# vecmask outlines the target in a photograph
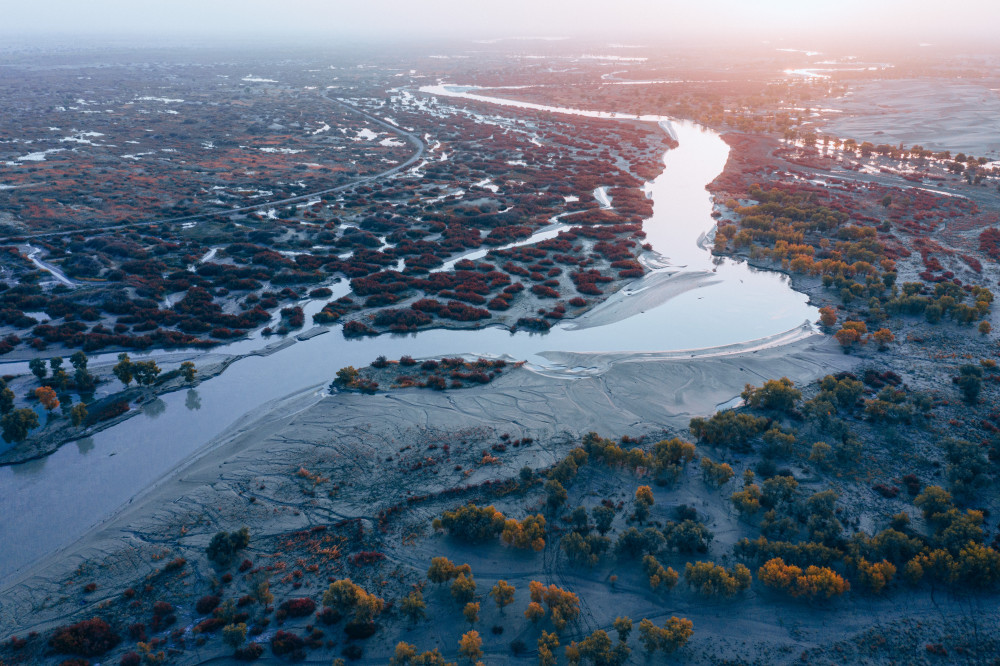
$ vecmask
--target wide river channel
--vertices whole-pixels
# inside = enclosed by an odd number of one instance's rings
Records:
[[[690,350],[693,356],[718,347],[754,341],[773,346],[808,333],[803,324],[818,317],[805,295],[792,290],[784,274],[756,270],[741,262],[714,258],[704,247],[704,238],[714,227],[711,198],[704,187],[723,171],[729,148],[717,134],[698,125],[657,116],[642,116],[637,119],[659,124],[679,141],[679,148],[665,152],[665,171],[646,187],[654,203],[654,213],[643,225],[654,251],[644,259],[655,271],[630,285],[584,317],[558,325],[546,334],[514,333],[496,327],[473,331],[432,330],[408,335],[385,335],[357,340],[344,340],[339,327],[266,356],[251,356],[235,362],[224,373],[190,390],[167,394],[126,421],[74,443],[67,444],[48,457],[0,469],[0,588],[35,562],[70,545],[92,527],[104,521],[183,462],[198,453],[244,415],[264,412],[270,402],[301,393],[295,404],[299,409],[320,399],[339,367],[366,365],[379,355],[425,357],[462,354],[512,357],[556,375],[595,371],[584,363],[573,368],[559,368],[542,355],[550,351],[595,352],[648,352]],[[634,116],[551,107],[477,95],[469,87],[433,86],[420,91],[459,105],[465,99],[544,112],[636,120]],[[259,336],[214,351],[238,353],[265,346]],[[0,371],[8,372],[15,364],[0,364]]]

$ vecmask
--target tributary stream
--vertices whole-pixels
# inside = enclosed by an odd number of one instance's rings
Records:
[[[32,563],[66,547],[210,443],[244,415],[263,414],[272,402],[299,392],[304,395],[293,404],[300,408],[320,399],[339,367],[367,365],[379,355],[429,357],[463,354],[512,357],[549,373],[598,372],[585,363],[569,369],[556,366],[541,355],[548,351],[599,352],[641,352],[691,350],[693,356],[715,347],[758,341],[758,346],[776,345],[811,333],[803,324],[818,317],[805,295],[792,290],[785,275],[753,269],[744,263],[715,258],[702,246],[714,226],[711,197],[704,187],[723,170],[729,150],[718,134],[691,123],[644,115],[640,120],[659,123],[676,137],[680,147],[665,153],[665,171],[646,187],[654,202],[654,213],[643,225],[654,251],[644,258],[656,270],[630,285],[581,318],[558,325],[546,334],[514,333],[496,327],[473,331],[431,330],[409,335],[385,335],[357,340],[344,340],[339,327],[266,356],[251,356],[233,363],[224,373],[190,390],[166,394],[130,419],[62,448],[45,458],[0,469],[0,584],[5,584]],[[437,97],[463,98],[548,112],[636,120],[635,116],[572,110],[477,96],[467,88],[435,85],[421,90]],[[264,346],[257,337],[212,351],[239,353]]]

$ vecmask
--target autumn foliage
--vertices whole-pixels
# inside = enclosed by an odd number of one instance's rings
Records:
[[[785,592],[794,597],[802,597],[810,599],[828,599],[834,596],[838,596],[850,590],[850,584],[838,574],[830,568],[811,565],[804,570],[798,566],[786,564],[781,558],[773,558],[765,563],[758,571],[758,578],[767,586]]]
[[[71,654],[86,657],[100,656],[115,647],[121,639],[106,621],[96,617],[57,629],[48,642],[56,653]]]

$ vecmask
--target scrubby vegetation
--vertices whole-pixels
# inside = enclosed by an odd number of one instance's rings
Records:
[[[382,430],[373,420],[311,431],[308,447],[283,433],[268,446],[312,457],[254,464],[242,477],[222,467],[209,504],[179,508],[163,533],[137,535],[127,554],[80,568],[31,599],[40,613],[63,613],[36,635],[5,640],[0,657],[11,664],[66,657],[132,664],[213,659],[439,664],[469,661],[614,664],[667,661],[849,663],[865,661],[980,660],[997,651],[994,604],[1000,582],[995,493],[999,424],[991,312],[1000,234],[973,189],[993,177],[978,159],[811,136],[788,105],[812,106],[810,87],[772,81],[749,79],[736,69],[726,79],[650,86],[562,85],[565,75],[504,60],[477,82],[517,86],[529,67],[546,85],[515,91],[520,96],[646,113],[657,109],[731,129],[769,131],[782,138],[730,134],[731,164],[713,187],[720,221],[714,251],[785,271],[820,308],[820,324],[845,353],[843,370],[808,384],[770,376],[744,388],[743,404],[649,438],[572,436],[578,425],[552,420],[541,435],[513,419],[501,434],[477,423],[447,434],[421,423]],[[37,272],[12,237],[2,256],[18,284],[0,289],[1,351],[210,345],[266,325],[271,333],[290,334],[307,325],[310,298],[315,324],[342,324],[345,337],[493,323],[541,332],[643,273],[641,221],[650,209],[638,186],[658,170],[665,136],[639,123],[555,119],[527,111],[492,118],[493,108],[432,102],[380,74],[337,70],[356,104],[424,138],[427,160],[393,181],[369,182],[269,213],[229,212],[273,174],[293,168],[309,187],[339,184],[408,158],[404,134],[345,109],[328,148],[306,131],[289,132],[285,97],[312,110],[307,88],[317,78],[296,63],[281,71],[296,84],[231,91],[251,113],[267,96],[278,131],[256,118],[244,135],[319,154],[340,147],[357,162],[350,174],[268,158],[252,165],[230,144],[212,172],[227,218],[107,230],[84,224],[100,198],[62,211],[78,229],[64,236],[31,239],[77,285],[59,287]],[[504,360],[380,358],[366,368],[341,368],[331,390],[447,389],[486,384],[509,372]],[[94,393],[85,361],[73,373],[36,358],[30,394],[57,419],[69,392]],[[25,236],[44,229],[54,210],[29,190],[16,190],[11,200]],[[0,389],[3,435],[12,442],[39,425],[34,409],[17,409],[4,384]],[[123,385],[152,386],[168,375],[123,353],[115,372]],[[130,409],[127,400],[72,405],[74,424],[94,423]],[[959,198],[887,181],[932,181],[942,169],[970,185]],[[562,212],[573,226],[550,240],[512,248]],[[774,630],[730,640],[748,616]],[[886,619],[856,634],[858,607]],[[589,193],[606,184],[614,206],[601,210]],[[272,523],[249,537],[236,516]],[[490,252],[439,271],[453,256],[478,249]],[[177,209],[178,216],[206,203],[201,190]],[[453,60],[432,71],[447,80],[463,70]],[[384,145],[356,136],[361,126],[391,140]],[[312,130],[307,111],[295,112],[296,129]],[[283,179],[273,197],[297,192]],[[825,186],[808,179],[836,169]],[[259,172],[228,169],[235,160]],[[59,173],[76,170],[51,158]]]
[[[418,363],[406,356],[395,362],[380,356],[368,366],[359,370],[349,366],[338,371],[330,389],[351,390],[372,394],[387,385],[389,389],[398,388],[427,388],[440,391],[487,384],[503,374],[508,368],[519,367],[522,363],[509,364],[503,359],[490,360],[483,357],[471,362],[458,357],[437,359],[426,359]]]

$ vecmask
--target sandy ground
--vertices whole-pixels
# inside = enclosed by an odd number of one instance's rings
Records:
[[[632,282],[589,311],[586,315],[573,322],[570,329],[583,329],[607,325],[624,319],[635,314],[654,308],[683,293],[716,283],[710,271],[674,272],[660,269]]]
[[[784,375],[802,383],[856,364],[829,338],[810,336],[780,347],[720,350],[691,359],[672,354],[618,355],[563,354],[559,361],[594,369],[575,376],[548,376],[524,368],[511,370],[488,385],[448,392],[407,389],[371,395],[338,392],[315,403],[304,393],[276,401],[250,415],[74,545],[46,559],[0,593],[0,638],[48,629],[90,612],[108,617],[103,604],[120,600],[123,589],[160,581],[153,575],[170,557],[186,556],[191,573],[152,593],[176,604],[180,627],[189,629],[199,619],[192,606],[220,573],[207,564],[203,550],[214,531],[247,524],[253,537],[245,555],[257,564],[314,561],[315,553],[292,545],[296,537],[324,525],[324,534],[344,534],[339,521],[359,519],[367,540],[343,543],[344,551],[378,548],[388,559],[375,570],[346,566],[343,556],[293,585],[279,574],[270,576],[276,604],[295,596],[318,599],[329,577],[349,575],[361,583],[377,571],[389,581],[381,594],[396,599],[423,573],[432,557],[443,554],[472,566],[482,599],[480,630],[488,664],[533,663],[538,630],[522,618],[530,579],[557,584],[581,595],[581,617],[560,638],[563,646],[609,624],[620,614],[662,622],[672,614],[693,619],[696,636],[677,658],[685,663],[712,664],[741,659],[744,663],[880,663],[893,659],[923,664],[925,646],[947,634],[984,635],[983,650],[990,650],[997,613],[984,599],[899,590],[882,598],[859,594],[840,601],[815,605],[790,600],[757,588],[731,601],[706,598],[682,584],[669,593],[650,591],[639,565],[608,558],[593,569],[570,566],[559,549],[556,535],[541,554],[514,550],[495,543],[469,547],[429,530],[431,518],[477,494],[452,494],[453,489],[516,476],[522,466],[543,467],[563,457],[582,433],[660,437],[686,426],[691,416],[711,413],[748,383]],[[431,585],[424,592],[432,617],[413,626],[401,619],[390,619],[364,646],[363,663],[386,663],[396,642],[404,639],[422,649],[440,648],[448,659],[457,661],[456,642],[468,627],[446,589]],[[725,562],[734,543],[747,529],[719,492],[703,484],[693,464],[675,486],[655,487],[654,520],[666,520],[680,503],[696,507],[716,536],[707,559]],[[642,479],[597,465],[584,468],[570,490],[568,506],[629,499]],[[193,650],[189,632],[187,649],[171,657],[171,663],[192,664],[225,659],[228,653],[217,639]],[[484,593],[501,578],[518,588],[514,605],[501,615]],[[520,516],[538,497],[516,494],[489,499],[508,515]],[[484,465],[480,455],[492,444],[531,436],[534,442],[496,454],[500,461]],[[309,663],[328,663],[344,645],[338,627],[324,628],[336,647],[309,653]],[[886,638],[886,654],[868,652],[875,641],[857,639],[873,631]],[[515,639],[525,641],[529,652],[514,660],[507,646]],[[329,479],[312,486],[298,471],[321,473]],[[380,514],[396,506],[405,507],[381,528]],[[678,555],[663,562],[678,568],[697,556]],[[648,663],[634,639],[631,663]],[[79,589],[86,582],[96,582],[97,592],[81,596]],[[305,618],[282,627],[301,633]],[[277,628],[272,625],[257,640],[265,643]],[[613,529],[627,527],[620,513]],[[433,457],[441,464],[414,466]],[[427,500],[407,503],[418,492]]]
[[[202,549],[217,525],[248,524],[255,535],[273,534],[352,517],[371,517],[379,508],[394,504],[415,489],[427,494],[456,485],[515,475],[522,465],[545,466],[563,455],[579,435],[592,430],[604,435],[657,435],[685,427],[692,416],[709,414],[739,393],[744,385],[783,375],[801,383],[850,366],[854,357],[845,356],[831,339],[815,336],[781,347],[695,359],[639,357],[612,362],[605,373],[553,378],[523,368],[504,375],[488,385],[449,393],[410,389],[372,395],[338,393],[310,406],[309,392],[277,401],[244,417],[226,433],[76,543],[38,563],[0,592],[0,623],[6,635],[23,632],[30,626],[46,626],[80,609],[77,601],[66,597],[63,583],[79,566],[97,574],[103,598],[109,598],[155,566],[147,555],[175,544]],[[532,436],[536,443],[499,467],[475,468],[471,475],[443,470],[434,476],[394,485],[382,461],[402,444],[419,444],[442,436],[470,442],[487,432],[509,432],[514,437]],[[261,500],[248,505],[243,495],[259,480],[293,476],[296,469],[331,460],[349,461],[354,471],[335,481],[352,488],[313,513],[302,499],[272,502]],[[609,359],[576,357],[579,365],[600,366]],[[480,448],[471,443],[468,453],[476,460]]]
[[[918,144],[933,150],[965,151],[978,156],[996,156],[1000,150],[1000,98],[995,79],[982,82],[938,79],[881,81],[852,86],[850,95],[824,101],[824,105],[841,113],[823,112],[822,130],[840,137],[896,145],[901,142],[908,146]]]

